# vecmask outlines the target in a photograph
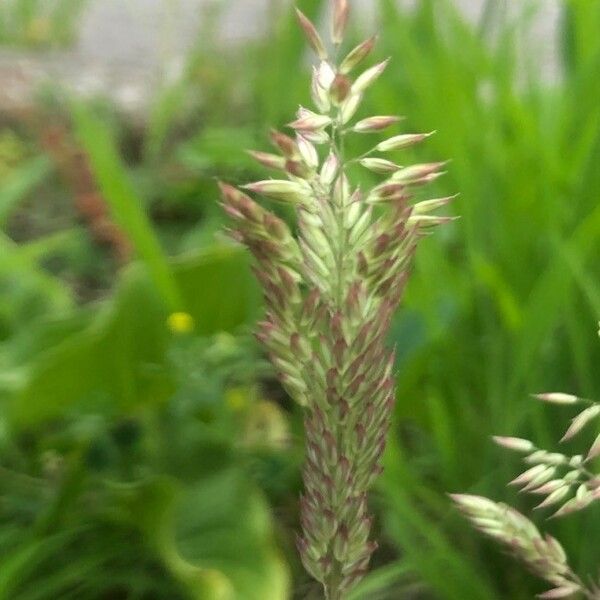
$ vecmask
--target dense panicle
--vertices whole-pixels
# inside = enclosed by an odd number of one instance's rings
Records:
[[[428,134],[395,135],[353,162],[387,178],[366,193],[353,186],[346,172],[351,161],[343,153],[345,135],[377,133],[399,123],[399,116],[372,116],[351,123],[367,90],[384,71],[387,60],[351,77],[350,73],[371,53],[375,39],[370,38],[350,52],[339,66],[329,61],[323,41],[309,19],[298,10],[298,20],[318,58],[310,86],[315,108],[301,107],[289,125],[292,136],[273,130],[270,137],[279,154],[254,151],[249,152],[260,164],[284,174],[285,179],[267,179],[243,186],[245,190],[291,205],[297,217],[297,233],[293,236],[288,225],[242,192],[226,184],[221,185],[224,207],[233,220],[232,237],[247,246],[256,259],[255,273],[262,286],[267,310],[257,335],[266,348],[287,392],[305,408],[306,458],[303,474],[305,489],[300,505],[302,531],[297,544],[306,571],[323,584],[327,599],[341,599],[365,573],[376,544],[369,540],[371,524],[367,503],[367,490],[382,471],[381,461],[394,403],[394,353],[385,345],[385,337],[407,281],[412,256],[424,229],[448,219],[424,214],[451,201],[450,197],[413,204],[412,189],[436,179],[445,163],[428,163],[405,168],[375,154],[400,149],[424,140]],[[347,25],[349,5],[346,0],[332,0],[332,44],[341,45]]]

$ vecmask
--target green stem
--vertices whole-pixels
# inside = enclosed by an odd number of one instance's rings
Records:
[[[346,262],[345,256],[346,250],[346,234],[344,226],[345,218],[344,212],[346,208],[342,201],[338,206],[337,202],[334,207],[337,223],[337,236],[335,252],[336,271],[335,275],[336,281],[336,287],[334,295],[334,301],[338,309],[342,309],[346,293],[345,284],[346,280],[344,270]],[[329,548],[329,556],[333,563],[333,567],[330,575],[324,583],[325,596],[327,600],[343,600],[343,593],[341,587],[343,581],[342,566],[334,557],[332,548]],[[339,125],[339,108],[331,130],[331,141],[330,150],[337,155],[339,162],[337,177],[344,177],[344,133]],[[337,423],[332,423],[335,430],[334,434],[339,448],[343,447],[343,432]]]
[[[332,569],[332,573],[329,579],[325,584],[325,594],[326,600],[343,600],[343,593],[340,587],[341,581],[342,579],[340,569],[340,565],[336,563],[336,568]]]

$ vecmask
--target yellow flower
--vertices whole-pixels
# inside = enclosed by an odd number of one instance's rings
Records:
[[[186,334],[193,331],[195,324],[193,317],[189,313],[183,312],[174,312],[167,318],[167,325],[172,332],[176,334]]]

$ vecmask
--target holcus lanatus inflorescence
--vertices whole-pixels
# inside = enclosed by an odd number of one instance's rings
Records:
[[[314,66],[311,86],[313,109],[301,107],[290,125],[292,136],[274,130],[270,137],[278,153],[250,152],[260,164],[280,172],[282,176],[242,186],[247,191],[294,206],[298,232],[294,234],[284,221],[252,200],[247,194],[227,184],[221,184],[224,208],[233,220],[232,237],[247,246],[256,259],[256,275],[263,287],[267,311],[258,333],[287,392],[305,409],[306,459],[303,475],[305,490],[300,506],[302,531],[297,541],[300,555],[307,571],[323,585],[328,600],[339,600],[365,573],[376,543],[369,540],[371,521],[367,505],[367,490],[383,469],[380,465],[395,399],[394,352],[385,347],[385,339],[393,313],[402,297],[415,247],[424,230],[450,220],[430,213],[451,201],[451,197],[412,203],[412,189],[437,179],[444,164],[438,162],[401,167],[385,156],[423,141],[430,133],[400,133],[378,143],[367,154],[351,159],[343,154],[346,136],[380,132],[393,126],[400,120],[395,115],[353,119],[367,90],[385,70],[388,60],[353,75],[373,49],[375,38],[366,39],[336,65],[312,22],[298,10],[298,19],[319,62]],[[333,0],[331,47],[335,55],[339,54],[350,10],[347,0]],[[351,162],[383,176],[383,181],[366,193],[351,184],[346,171]]]

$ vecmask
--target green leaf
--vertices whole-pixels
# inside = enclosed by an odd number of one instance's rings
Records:
[[[196,323],[196,332],[202,335],[207,335],[222,331],[231,332],[242,325],[253,323],[259,315],[261,303],[260,290],[250,269],[250,256],[244,249],[232,246],[218,246],[206,250],[196,255],[179,258],[173,262],[176,280],[182,296],[184,309],[192,315]]]
[[[169,377],[165,370],[167,334],[165,323],[165,308],[143,269],[132,267],[124,277],[114,303],[103,307],[97,316],[87,327],[62,341],[39,357],[31,367],[25,386],[12,400],[10,414],[16,423],[31,424],[72,412],[100,410],[111,412],[144,402],[160,402],[170,391]]]
[[[187,490],[180,489],[175,482],[164,477],[122,489],[131,511],[129,517],[137,522],[172,574],[189,590],[192,598],[202,600],[287,600],[289,590],[289,573],[274,543],[270,515],[265,501],[248,482],[239,469],[229,468],[203,480]]]
[[[57,342],[35,356],[26,376],[24,386],[11,401],[11,414],[14,421],[22,424],[38,422],[74,411],[78,413],[99,410],[111,412],[148,402],[161,402],[171,390],[171,375],[168,371],[166,354],[169,334],[166,325],[168,310],[145,268],[140,264],[131,266],[124,274],[113,302],[103,304],[90,321],[89,315],[80,325],[80,329],[61,339],[59,332],[50,333]],[[260,311],[260,293],[249,268],[249,257],[242,249],[224,245],[175,261],[172,268],[177,286],[181,289],[184,308],[194,317],[196,334],[207,335],[219,332],[232,332],[243,325],[253,323]],[[73,327],[72,319],[64,323],[68,330]],[[26,357],[21,348],[20,357],[21,363]]]

